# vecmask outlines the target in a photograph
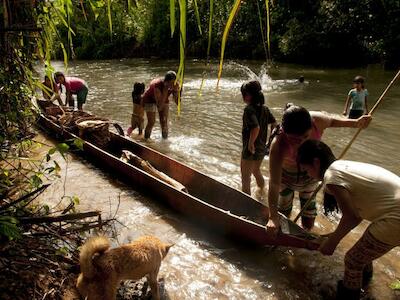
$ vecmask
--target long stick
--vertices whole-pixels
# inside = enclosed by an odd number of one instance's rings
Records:
[[[400,77],[400,69],[388,85],[379,98],[376,102],[375,104],[369,112],[368,115],[372,115],[379,105],[383,99],[386,94],[392,86],[396,80]],[[303,206],[303,207],[296,217],[295,216],[294,222],[298,222],[297,221],[311,202],[322,187],[324,182],[320,182],[318,186],[311,196]],[[360,133],[362,129],[363,128],[359,128],[350,141],[344,149],[340,155],[338,159],[342,159],[356,139]]]

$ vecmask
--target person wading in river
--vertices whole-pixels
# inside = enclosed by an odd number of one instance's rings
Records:
[[[298,147],[305,141],[309,139],[313,139],[320,140],[325,128],[336,127],[351,127],[366,128],[371,120],[371,116],[366,115],[356,119],[347,119],[330,116],[320,112],[308,112],[305,108],[288,103],[282,118],[282,123],[274,132],[269,155],[269,163],[270,175],[268,195],[269,211],[269,220],[266,229],[276,235],[279,224],[278,210],[288,216],[290,215],[295,191],[299,192],[300,203],[302,207],[311,197],[318,184],[316,179],[310,177],[307,172],[298,170],[296,160]],[[304,228],[310,230],[313,226],[317,211],[315,198],[307,207],[302,216],[302,224]]]
[[[333,196],[330,203],[324,201],[325,213],[331,212],[339,207],[342,212],[342,216],[338,226],[334,232],[328,235],[327,239],[321,243],[319,250],[323,255],[332,255],[340,241],[363,220],[367,220],[371,222],[362,236],[346,254],[344,260],[345,268],[343,281],[338,282],[337,299],[359,299],[362,286],[367,284],[372,277],[372,262],[400,244],[400,177],[378,166],[354,161],[337,160],[328,146],[322,142],[312,140],[308,140],[299,147],[297,158],[300,168],[308,173],[313,178],[317,180],[323,180],[325,191]]]
[[[250,195],[251,193],[251,175],[255,176],[258,188],[256,193],[256,197],[263,197],[265,182],[260,169],[263,159],[266,153],[266,144],[268,133],[268,125],[271,125],[271,133],[276,124],[276,120],[264,103],[265,102],[260,83],[257,81],[250,81],[241,85],[241,91],[243,100],[247,105],[244,110],[243,115],[242,140],[241,169],[242,187],[242,191]]]
[[[348,96],[345,103],[345,107],[342,115],[347,115],[348,110],[350,104],[350,110],[348,116],[351,119],[356,119],[363,115],[368,113],[368,109],[367,100],[368,92],[364,85],[364,77],[360,76],[356,76],[353,81],[353,89],[349,90]]]
[[[168,126],[169,104],[169,97],[171,93],[176,104],[178,104],[178,99],[179,85],[176,81],[176,73],[172,71],[168,71],[165,75],[163,79],[159,78],[152,80],[148,88],[145,92],[143,96],[144,110],[145,108],[147,119],[147,124],[145,130],[145,139],[150,138],[152,130],[155,124],[156,112],[158,110],[161,129],[163,138],[168,138]]]

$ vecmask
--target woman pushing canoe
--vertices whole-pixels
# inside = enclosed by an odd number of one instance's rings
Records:
[[[358,162],[342,160],[337,160],[328,146],[322,142],[313,140],[308,140],[301,145],[298,151],[297,160],[301,169],[305,171],[316,180],[323,180],[325,191],[333,196],[333,203],[324,203],[326,212],[338,206],[342,212],[342,217],[336,230],[321,244],[319,251],[326,255],[332,255],[338,244],[345,236],[363,220],[367,220],[371,222],[362,236],[346,254],[344,260],[345,266],[344,279],[338,283],[337,299],[359,299],[361,287],[369,282],[372,276],[372,261],[380,257],[395,247],[400,245],[400,177],[380,167],[374,165]]]
[[[317,187],[317,180],[311,177],[306,172],[298,170],[296,158],[299,146],[305,141],[309,139],[313,139],[320,140],[325,128],[336,127],[354,127],[363,128],[367,127],[371,119],[371,116],[366,115],[356,119],[348,119],[333,117],[327,115],[319,112],[308,112],[305,108],[288,104],[285,110],[282,119],[282,123],[271,143],[269,159],[269,163],[270,175],[268,197],[269,207],[269,220],[267,226],[267,230],[276,232],[279,226],[278,210],[286,215],[290,215],[295,191],[299,192],[299,196],[301,205],[307,202]],[[309,229],[313,227],[316,214],[316,204],[314,199],[307,207],[302,217],[302,224],[304,228]]]

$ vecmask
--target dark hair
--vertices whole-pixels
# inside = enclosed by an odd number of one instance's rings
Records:
[[[299,147],[297,155],[297,162],[299,170],[300,168],[300,164],[307,165],[312,165],[315,158],[318,158],[320,162],[320,176],[323,176],[329,167],[336,159],[332,151],[329,146],[324,143],[320,141],[314,140],[307,140]],[[332,195],[325,193],[324,198],[324,208],[325,214],[327,214],[334,211],[334,210],[338,211],[338,208],[336,200]]]
[[[262,88],[260,82],[256,80],[252,80],[242,84],[241,88],[241,92],[243,97],[247,94],[251,96],[251,104],[256,106],[260,106],[264,104],[265,102],[264,96],[262,92]]]
[[[167,81],[176,80],[177,75],[176,74],[175,72],[170,70],[170,71],[167,72],[164,77],[164,81]]]
[[[57,84],[58,83],[57,78],[57,77],[62,76],[65,78],[65,75],[61,72],[56,72],[54,75],[54,80]]]
[[[297,106],[291,103],[286,104],[282,118],[282,128],[285,133],[289,134],[302,135],[308,130],[312,128],[312,122],[310,114],[304,107]]]
[[[353,83],[360,83],[363,89],[364,87],[365,78],[362,76],[359,75],[357,76],[353,79]]]
[[[133,95],[139,95],[143,94],[145,89],[145,85],[144,83],[136,82],[135,82],[133,86],[132,96]]]

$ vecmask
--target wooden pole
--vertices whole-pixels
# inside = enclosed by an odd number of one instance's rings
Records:
[[[395,82],[400,76],[400,69],[388,85],[379,98],[368,114],[369,115],[371,116],[380,104],[385,96],[386,94]],[[322,187],[324,182],[320,182],[316,189],[313,193],[311,197],[306,202],[301,210],[295,218],[294,220],[295,224],[297,221],[311,202]],[[360,133],[362,129],[363,128],[359,128],[350,141],[339,156],[338,159],[342,159],[356,139]]]

